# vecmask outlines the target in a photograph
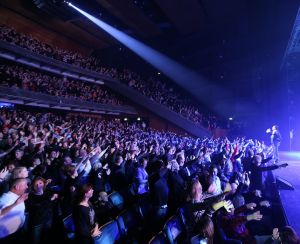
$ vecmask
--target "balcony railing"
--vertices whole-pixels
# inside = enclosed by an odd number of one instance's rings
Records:
[[[106,104],[101,104],[92,102],[84,101],[78,99],[57,97],[38,92],[34,92],[21,89],[17,88],[13,88],[2,86],[0,86],[0,100],[2,101],[14,103],[19,104],[29,105],[41,107],[46,107],[60,109],[76,111],[82,111],[95,113],[112,114],[119,114],[123,113],[128,114],[136,114],[136,111],[132,107],[128,106],[121,106]]]
[[[158,103],[152,100],[117,80],[99,73],[70,65],[61,61],[46,57],[32,52],[23,48],[10,44],[6,42],[0,41],[0,57],[2,57],[11,60],[54,73],[79,79],[95,83],[103,83],[113,91],[129,99],[135,103],[140,105],[157,115],[193,135],[201,137],[204,136],[211,136],[211,133],[205,128],[200,125],[197,125],[187,119],[181,115]],[[77,100],[75,104],[82,104],[83,102]]]

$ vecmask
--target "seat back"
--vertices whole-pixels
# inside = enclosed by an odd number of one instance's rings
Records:
[[[164,233],[163,232],[159,232],[158,234],[151,238],[151,239],[148,244],[167,244],[170,242],[168,242],[166,237]]]
[[[179,208],[178,210],[178,214],[184,226],[186,226],[186,220],[184,210],[183,208]]]
[[[120,234],[117,222],[115,221],[111,221],[100,227],[101,234],[97,239],[95,242],[95,243],[100,244],[112,244],[120,240]]]
[[[128,233],[138,229],[138,228],[140,225],[139,217],[133,209],[127,209],[120,213],[120,214],[116,219],[116,220],[118,224],[121,236],[128,235]]]
[[[221,242],[225,244],[242,244],[242,241],[234,239],[229,238],[226,234],[224,230],[221,225],[221,213],[218,213],[216,217],[216,228],[215,228],[217,231],[217,235],[218,233]]]
[[[120,210],[122,210],[124,205],[124,200],[123,196],[119,193],[115,191],[113,192],[112,193],[108,195],[109,200],[114,206]]]
[[[190,244],[206,244],[208,243],[208,239],[203,237],[199,234],[194,236],[190,239]]]
[[[71,213],[70,215],[69,215],[63,219],[64,231],[67,238],[68,239],[74,239],[74,235],[75,229],[73,218]]]
[[[219,228],[218,230],[220,237],[222,241],[222,243],[227,244],[242,244],[242,241],[235,239],[228,238],[224,230],[222,229],[224,228]]]
[[[183,233],[184,229],[183,225],[179,217],[180,216],[174,215],[168,220],[167,221],[164,227],[164,232],[168,240],[171,244],[173,243],[177,243],[178,239],[179,236]]]

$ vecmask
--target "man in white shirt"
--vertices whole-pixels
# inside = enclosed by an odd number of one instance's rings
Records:
[[[28,180],[25,178],[18,178],[13,181],[10,188],[8,192],[3,194],[0,198],[0,241],[1,243],[9,239],[12,241],[13,234],[18,232],[17,231],[21,229],[25,221],[25,206],[24,201],[28,198],[28,194],[24,192],[28,189]]]

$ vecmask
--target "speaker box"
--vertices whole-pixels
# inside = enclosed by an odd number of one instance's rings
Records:
[[[287,190],[294,190],[294,189],[293,185],[286,180],[278,176],[276,178],[276,184],[278,188],[278,189]]]

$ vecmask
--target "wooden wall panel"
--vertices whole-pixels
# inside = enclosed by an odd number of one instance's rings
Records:
[[[82,46],[75,42],[52,31],[47,29],[35,22],[8,9],[1,7],[0,10],[0,23],[10,26],[16,29],[18,32],[31,35],[35,38],[40,40],[53,46],[56,46],[63,49],[72,51],[76,51],[86,55],[88,55],[91,50],[87,48]]]

